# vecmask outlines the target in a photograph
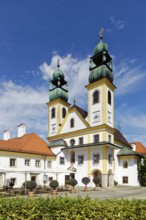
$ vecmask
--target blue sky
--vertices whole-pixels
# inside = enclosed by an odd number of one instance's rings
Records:
[[[93,50],[99,40],[98,31],[102,26],[104,29],[104,41],[109,45],[109,51],[113,58],[114,68],[114,83],[117,87],[115,95],[115,128],[120,124],[122,133],[127,137],[129,142],[136,141],[142,141],[146,146],[146,104],[145,100],[146,92],[146,57],[145,53],[146,47],[146,28],[145,30],[146,14],[145,12],[146,4],[145,0],[137,1],[120,1],[114,0],[108,1],[90,0],[76,0],[72,1],[66,0],[31,0],[27,1],[22,0],[4,1],[0,1],[0,138],[2,138],[2,132],[6,129],[12,130],[12,137],[16,135],[16,126],[23,122],[27,125],[27,132],[34,131],[46,139],[47,135],[47,106],[48,98],[49,80],[56,66],[56,61],[59,56],[61,63],[61,68],[64,72],[69,83],[69,102],[72,103],[75,96],[77,104],[86,109],[86,100],[87,94],[84,86],[88,84],[88,80],[89,72],[88,67],[89,57],[93,54]]]

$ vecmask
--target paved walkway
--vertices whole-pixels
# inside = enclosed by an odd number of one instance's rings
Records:
[[[146,199],[146,187],[142,187],[124,186],[118,186],[114,188],[109,188],[103,189],[102,187],[102,189],[98,191],[94,191],[93,189],[89,189],[89,191],[88,192],[84,192],[80,187],[76,188],[77,190],[77,192],[76,193],[64,192],[60,192],[59,191],[58,196],[62,196],[62,197],[66,196],[71,197],[75,197],[79,196],[84,197],[88,196],[93,199],[97,198],[101,200],[110,199],[117,199],[126,198],[131,200],[132,199]],[[42,194],[41,196],[45,197],[49,195],[47,194]]]

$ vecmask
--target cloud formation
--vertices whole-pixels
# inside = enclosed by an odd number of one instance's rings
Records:
[[[117,19],[113,18],[115,17],[110,17],[111,24],[116,28],[116,29],[121,30],[125,27],[125,21],[124,21]]]
[[[16,136],[16,127],[22,122],[26,124],[28,133],[33,131],[37,133],[43,137],[47,137],[47,123],[48,125],[47,107],[45,104],[48,100],[48,88],[45,87],[46,83],[41,87],[35,88],[29,85],[22,86],[18,85],[11,81],[6,81],[0,84],[0,101],[1,105],[0,112],[0,133],[6,129],[10,129]],[[69,84],[69,101],[72,105],[74,99],[76,99],[76,103],[80,106],[85,109],[87,108],[87,92],[84,86],[88,84],[89,70],[89,56],[82,59],[72,57],[71,53],[62,57],[57,54],[53,54],[52,59],[48,65],[45,61],[39,68],[40,72],[43,79],[48,81],[52,78],[52,74],[56,68],[56,62],[59,57],[60,61],[60,69],[64,71],[65,77]],[[113,56],[115,65],[114,66],[114,75],[115,79],[114,83],[118,88],[116,94],[117,100],[122,96],[127,95],[139,89],[141,85],[140,83],[145,80],[145,72],[142,67],[137,65],[137,59],[129,60],[122,60],[121,62],[117,62],[117,58]],[[145,144],[144,133],[146,130],[146,115],[141,113],[138,117],[138,111],[131,110],[128,103],[116,108],[116,120],[119,121],[120,120],[122,128],[128,128],[128,130],[124,129],[125,133],[128,137],[132,138],[133,136],[138,138],[137,128],[141,131],[140,135]],[[141,121],[141,123],[137,122]]]

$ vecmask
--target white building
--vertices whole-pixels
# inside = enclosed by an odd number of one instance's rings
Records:
[[[108,52],[108,48],[107,44],[103,42],[102,35],[100,33],[100,41],[94,50],[94,54],[90,59],[89,72],[89,83],[86,87],[88,94],[88,99],[86,105],[88,112],[84,110],[75,104],[71,105],[68,102],[68,86],[63,73],[58,62],[57,69],[53,74],[53,78],[50,82],[48,109],[48,141],[49,145],[34,133],[29,134],[25,134],[25,125],[21,124],[18,128],[17,137],[11,139],[9,130],[4,132],[3,140],[0,140],[0,187],[7,185],[11,182],[15,183],[15,187],[19,187],[27,180],[35,180],[38,185],[48,184],[51,179],[57,178],[60,185],[65,185],[66,180],[73,178],[77,179],[78,185],[82,185],[82,177],[89,177],[91,180],[90,186],[94,185],[92,181],[94,176],[100,176],[102,187],[110,187],[114,186],[114,181],[124,185],[131,185],[135,186],[139,184],[137,176],[137,160],[141,157],[141,153],[146,154],[145,147],[137,143],[132,143],[132,147],[123,136],[120,131],[114,128],[114,92],[116,88],[113,83],[112,60]]]
[[[113,82],[112,63],[112,59],[108,52],[108,48],[107,44],[103,42],[102,34],[100,34],[100,41],[94,50],[94,55],[90,58],[89,71],[90,69],[89,79],[89,83],[86,87],[88,94],[88,99],[86,104],[88,111],[87,112],[75,104],[71,106],[68,102],[68,88],[67,83],[65,80],[64,74],[60,69],[59,63],[57,64],[57,68],[53,74],[53,78],[50,82],[49,96],[50,100],[48,103],[48,126],[49,130],[48,135],[49,146],[56,155],[56,162],[62,169],[66,169],[76,171],[75,173],[70,172],[70,175],[62,174],[59,179],[60,184],[65,184],[66,179],[74,178],[78,180],[78,184],[82,185],[82,177],[88,177],[92,180],[94,176],[100,176],[102,187],[113,186],[115,181],[121,184],[138,186],[137,169],[137,160],[140,156],[139,154],[132,150],[132,147],[118,130],[114,128],[114,92],[116,88]]]
[[[52,167],[55,167],[55,156],[52,152],[48,147],[47,143],[44,141],[37,135],[35,133],[25,134],[25,124],[20,124],[17,129],[17,138],[10,138],[10,130],[4,131],[3,140],[0,140],[0,187],[3,187],[5,185],[9,186],[9,182],[13,182],[15,187],[19,187],[27,180],[35,180],[38,185],[42,185],[50,180],[55,177],[51,172]],[[45,179],[44,177],[45,174]]]

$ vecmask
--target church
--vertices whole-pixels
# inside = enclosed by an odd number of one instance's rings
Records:
[[[103,35],[102,31],[99,33],[100,41],[94,49],[93,55],[90,59],[89,66],[89,74],[88,85],[85,85],[88,95],[87,103],[86,104],[88,112],[75,104],[71,105],[68,102],[68,98],[69,94],[68,89],[68,84],[58,61],[57,68],[53,74],[49,89],[48,116],[48,140],[50,148],[56,156],[56,164],[64,169],[70,170],[70,175],[61,174],[58,181],[64,185],[67,179],[74,178],[77,180],[79,185],[82,185],[82,177],[88,177],[92,180],[95,175],[100,177],[102,187],[112,187],[116,183],[130,185],[139,185],[137,175],[137,160],[142,156],[131,148],[132,147],[124,137],[119,130],[114,127],[114,94],[116,87],[114,84],[114,79],[112,67],[112,59],[109,53],[107,44],[103,40]]]
[[[84,104],[86,111],[76,104],[70,105],[68,101],[69,94],[68,85],[58,59],[56,70],[53,73],[49,86],[48,118],[48,144],[34,133],[25,134],[25,124],[21,124],[17,127],[18,132],[17,138],[11,138],[9,129],[4,132],[3,140],[0,140],[0,188],[12,181],[16,187],[20,187],[27,180],[35,180],[38,185],[48,185],[52,179],[57,179],[60,186],[65,185],[67,180],[74,178],[78,181],[78,186],[83,186],[82,177],[90,177],[90,187],[94,187],[93,180],[93,176],[98,176],[102,187],[112,187],[116,184],[136,186],[139,185],[137,169],[137,161],[142,158],[142,155],[146,155],[146,148],[139,142],[129,143],[119,130],[114,127],[114,94],[116,87],[114,84],[114,79],[112,67],[112,59],[108,50],[108,46],[103,40],[102,30],[99,34],[100,40],[94,49],[94,53],[89,62],[89,74],[88,85],[85,85],[88,94],[87,103]]]

